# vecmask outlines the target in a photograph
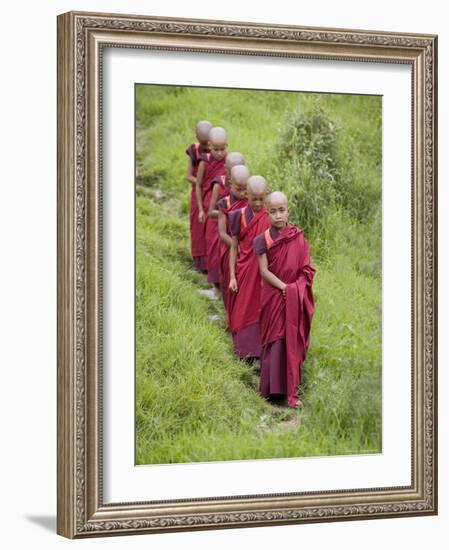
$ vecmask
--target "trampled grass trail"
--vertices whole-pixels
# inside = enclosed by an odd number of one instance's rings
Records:
[[[136,382],[137,464],[144,464],[370,453],[381,452],[381,304],[380,251],[381,234],[379,206],[361,205],[364,187],[369,186],[371,202],[380,180],[380,169],[372,152],[378,145],[379,127],[359,114],[368,110],[372,119],[380,116],[379,103],[363,97],[344,102],[339,96],[326,98],[324,107],[342,127],[337,147],[345,146],[345,154],[339,154],[340,163],[334,170],[324,155],[323,164],[312,169],[304,163],[292,170],[288,162],[280,163],[279,144],[287,124],[280,124],[289,112],[306,111],[317,102],[308,93],[299,98],[294,94],[256,95],[225,90],[182,89],[142,86],[137,95],[137,166],[138,170],[136,212]],[[307,210],[321,207],[320,222],[306,229],[317,273],[314,285],[316,306],[310,350],[303,368],[302,398],[306,408],[301,412],[269,405],[257,394],[258,378],[255,370],[233,357],[230,333],[226,332],[222,300],[212,300],[197,291],[208,287],[205,277],[192,269],[189,251],[188,210],[189,184],[182,179],[186,161],[184,151],[191,141],[195,121],[205,118],[227,127],[231,149],[243,152],[253,173],[261,173],[291,196],[296,188],[290,174],[302,174],[302,181],[317,191]],[[306,175],[322,171],[324,164],[330,168],[321,178],[340,193],[326,197],[331,188],[322,190]],[[298,224],[303,212],[292,197],[293,220]],[[256,119],[263,116],[260,144],[255,138]],[[354,203],[359,211],[367,207],[365,216],[356,216],[350,209]],[[371,126],[371,137],[364,134]],[[365,174],[357,176],[362,166]],[[349,157],[352,167],[346,170]]]

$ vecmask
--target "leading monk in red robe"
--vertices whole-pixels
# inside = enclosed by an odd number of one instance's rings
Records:
[[[208,147],[209,141],[209,135],[212,125],[209,121],[199,121],[196,126],[196,131],[197,143],[191,144],[186,150],[188,160],[186,174],[186,178],[192,185],[190,203],[190,225],[191,253],[196,269],[205,272],[207,268],[206,263],[206,246],[204,224],[200,224],[198,220],[198,208],[196,196],[196,178],[199,165],[209,151]]]
[[[301,368],[309,345],[311,324],[314,311],[314,300],[312,290],[312,282],[315,271],[312,267],[308,244],[301,229],[288,224],[288,206],[287,199],[283,193],[273,192],[267,198],[267,209],[271,227],[257,236],[253,244],[254,252],[259,258],[260,273],[262,278],[260,324],[262,346],[260,376],[260,393],[266,398],[285,397],[288,406],[296,408],[302,405],[298,397],[298,387],[301,381]]]
[[[230,275],[229,294],[230,327],[233,339],[235,354],[242,359],[252,359],[260,357],[261,346],[259,326],[259,314],[261,281],[257,258],[253,252],[252,243],[255,237],[270,226],[264,202],[268,190],[266,180],[260,176],[252,176],[248,179],[247,188],[248,204],[243,208],[229,214],[229,224],[232,237],[229,265]]]

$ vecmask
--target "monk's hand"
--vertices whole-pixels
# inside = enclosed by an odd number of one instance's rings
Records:
[[[236,292],[238,291],[238,287],[236,278],[235,277],[230,279],[229,288],[232,292]]]
[[[204,211],[200,211],[198,215],[198,220],[200,224],[204,223],[205,215]]]
[[[282,295],[283,293],[283,297],[285,300],[286,294],[286,290],[287,286],[285,283],[281,289]]]

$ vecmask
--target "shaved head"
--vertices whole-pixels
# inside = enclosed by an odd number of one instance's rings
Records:
[[[244,183],[246,184],[250,175],[249,169],[244,165],[236,165],[231,168],[231,177],[234,182],[238,184],[240,183]]]
[[[275,229],[281,231],[288,225],[289,213],[288,201],[286,195],[282,192],[276,191],[269,194],[266,198],[265,202],[270,222]]]
[[[210,130],[209,135],[209,141],[215,144],[223,144],[227,143],[227,134],[224,128],[220,127],[214,127]]]
[[[205,142],[209,139],[209,135],[211,128],[212,130],[212,125],[209,121],[203,120],[204,121],[199,121],[196,126],[196,134],[199,140],[203,142]]]
[[[226,161],[226,165],[229,171],[230,170],[231,170],[233,166],[240,165],[245,165],[245,160],[242,154],[238,152],[229,152],[227,156]]]
[[[248,180],[247,188],[249,193],[250,191],[257,194],[267,192],[268,190],[268,186],[266,180],[261,176],[251,176]]]
[[[288,200],[286,196],[283,192],[277,191],[271,193],[267,196],[266,201],[267,205],[273,204],[275,203],[280,204],[284,204],[288,207]]]

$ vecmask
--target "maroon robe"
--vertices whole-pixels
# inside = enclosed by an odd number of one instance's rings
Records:
[[[207,267],[206,264],[206,256],[205,229],[204,224],[200,224],[198,220],[198,207],[196,197],[196,188],[195,184],[192,184],[190,203],[190,225],[191,247],[191,254],[196,268],[201,271],[205,271]],[[204,148],[201,144],[196,143],[189,146],[186,150],[186,154],[190,157],[193,170],[192,175],[196,177],[200,161],[206,157],[204,156],[208,153],[208,149]]]
[[[297,388],[301,381],[301,368],[309,345],[311,324],[314,311],[314,300],[312,290],[312,282],[315,271],[311,263],[308,244],[301,230],[288,224],[281,233],[269,229],[254,239],[254,250],[256,254],[267,253],[268,270],[287,285],[285,297],[279,289],[262,280],[260,310],[260,326],[262,347],[260,379],[260,393],[265,396],[283,394],[287,396],[289,406],[296,407],[298,403]]]
[[[205,225],[207,260],[208,282],[215,284],[220,284],[220,242],[218,230],[218,219],[207,216]],[[212,192],[215,185],[219,185],[219,191],[218,200],[229,195],[230,189],[230,179],[225,175],[221,175],[212,181]]]
[[[226,312],[227,323],[230,327],[229,297],[230,293],[229,286],[230,281],[229,264],[229,260],[230,248],[224,243],[220,241],[219,253],[220,255],[220,283],[223,300]],[[231,236],[229,225],[228,215],[229,213],[242,208],[247,205],[247,198],[240,199],[236,199],[231,190],[230,194],[223,198],[217,202],[217,209],[225,213],[226,217],[226,226],[227,234]]]
[[[220,160],[216,160],[211,153],[207,153],[202,159],[205,163],[205,168],[202,181],[202,198],[203,208],[205,215],[205,219],[203,224],[199,224],[203,226],[204,244],[204,248],[206,267],[207,269],[207,246],[206,231],[208,215],[207,214],[212,194],[213,181],[220,176],[225,175],[226,171],[225,164],[226,160],[226,156]]]
[[[233,337],[235,353],[241,358],[250,357],[259,358],[261,347],[259,325],[259,313],[261,280],[257,258],[253,251],[252,245],[254,237],[270,226],[265,207],[255,214],[249,204],[243,208],[229,214],[229,222],[232,235],[239,238],[239,252],[236,264],[236,276],[238,287],[237,293],[229,292],[230,327]],[[248,217],[248,213],[253,215]]]

